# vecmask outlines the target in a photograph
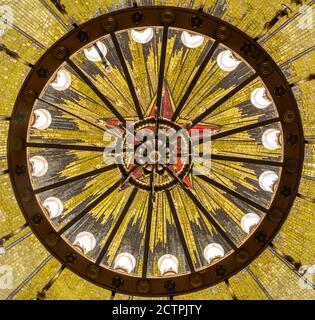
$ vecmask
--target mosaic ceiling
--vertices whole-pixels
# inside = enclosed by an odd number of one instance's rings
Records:
[[[106,62],[87,60],[85,51],[81,50],[71,57],[72,63],[65,63],[62,68],[71,78],[71,86],[61,92],[49,85],[35,104],[34,110],[47,110],[51,116],[50,127],[44,130],[32,127],[29,132],[29,157],[43,157],[49,165],[46,175],[33,178],[33,186],[41,203],[51,196],[59,199],[63,205],[62,214],[52,220],[56,230],[63,230],[68,242],[74,242],[80,232],[87,231],[95,236],[96,246],[88,255],[91,260],[97,259],[128,200],[132,197],[127,219],[123,220],[103,259],[103,263],[111,267],[119,253],[128,252],[135,257],[136,263],[133,274],[142,275],[148,207],[150,192],[136,191],[131,184],[117,185],[108,197],[96,205],[81,219],[69,226],[68,223],[118,181],[121,176],[117,168],[92,175],[66,185],[61,181],[104,167],[104,154],[98,150],[84,150],[84,146],[104,147],[104,133],[121,134],[117,120],[108,109],[104,108],[102,99],[87,85],[73,68],[77,66],[85,73],[124,118],[131,121],[137,119],[137,113],[121,62],[110,35],[100,38],[99,47],[106,46]],[[224,282],[190,294],[175,296],[174,299],[256,299],[314,299],[315,272],[314,229],[315,151],[313,91],[314,82],[309,77],[314,71],[314,1],[290,1],[283,8],[283,1],[274,1],[267,6],[263,0],[208,0],[202,1],[137,1],[138,5],[165,5],[196,9],[203,7],[204,11],[233,25],[258,41],[278,65],[290,84],[299,108],[304,131],[305,149],[302,177],[295,201],[287,219],[271,245],[245,268]],[[30,70],[47,49],[77,25],[106,13],[129,7],[131,1],[61,1],[68,15],[62,15],[52,1],[44,0],[0,1],[0,11],[5,9],[9,18],[1,24],[0,51],[1,84],[0,89],[0,168],[1,172],[0,229],[0,299],[102,299],[110,299],[112,292],[88,282],[66,268],[46,250],[28,226],[17,202],[10,179],[7,155],[7,140],[12,111],[20,89]],[[211,153],[219,156],[261,160],[263,164],[240,161],[212,159],[209,178],[250,200],[249,204],[196,176],[187,175],[183,181],[189,189],[193,190],[208,212],[223,227],[225,232],[236,245],[241,245],[248,235],[240,226],[244,214],[254,211],[261,219],[265,212],[256,209],[270,206],[274,194],[263,191],[258,180],[263,172],[271,170],[280,176],[281,168],[271,164],[281,160],[281,149],[266,149],[260,138],[267,129],[281,130],[277,122],[266,126],[243,131],[212,141]],[[144,44],[134,41],[131,30],[117,32],[117,38],[139,102],[139,106],[145,117],[154,117],[156,110],[163,28],[155,27],[151,41]],[[181,29],[170,27],[168,37],[162,95],[162,117],[172,119],[176,110],[205,56],[214,44],[213,39],[205,37],[203,43],[192,50],[183,44]],[[219,43],[184,105],[177,120],[180,125],[187,124],[255,72],[242,60],[235,71],[227,72],[218,67],[217,60],[220,53],[228,48]],[[198,124],[198,131],[214,134],[269,120],[279,115],[273,104],[264,109],[254,108],[250,98],[254,89],[263,86],[261,79],[255,78]],[[162,255],[171,254],[177,256],[180,273],[188,272],[190,268],[166,193],[156,193],[153,210],[147,270],[149,277],[159,274],[158,260]],[[196,209],[195,204],[182,188],[173,188],[171,193],[193,265],[196,269],[205,267],[204,248],[210,243],[221,243],[225,253],[232,249],[222,239],[220,232]],[[150,186],[150,176],[141,167],[133,174],[136,179]],[[83,148],[79,150],[42,147],[48,143],[60,146],[75,145]],[[162,184],[167,180],[167,174],[157,174],[155,178]],[[266,31],[265,24],[276,17],[276,24]],[[171,169],[180,171],[183,166],[178,159]],[[116,293],[115,299],[130,299],[129,295]],[[57,275],[49,290],[44,287]]]

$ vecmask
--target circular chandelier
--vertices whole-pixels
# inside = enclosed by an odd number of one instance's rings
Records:
[[[50,252],[68,268],[80,276],[96,284],[116,292],[142,296],[173,296],[209,287],[230,277],[245,267],[260,254],[277,233],[288,215],[298,188],[303,162],[303,132],[298,109],[290,87],[277,65],[258,43],[241,31],[226,22],[204,13],[182,8],[156,6],[126,9],[96,18],[80,26],[63,37],[41,57],[27,78],[17,99],[10,124],[8,152],[11,180],[21,209],[32,230]],[[56,107],[55,101],[72,86],[74,81],[84,83],[84,92],[94,92],[90,104],[104,109],[104,118],[95,120],[89,110],[88,118],[83,114],[67,113],[100,129],[102,144],[90,146],[90,136],[76,137],[68,144],[49,142],[51,136],[42,134],[59,128],[50,109]],[[131,76],[124,39],[124,35],[145,51],[152,41],[159,42],[154,53],[159,58],[154,98],[148,106],[142,103],[142,93]],[[204,47],[192,76],[184,83],[178,83],[181,94],[175,103],[165,77],[170,37],[176,37],[178,44],[187,52]],[[91,162],[79,176],[46,180],[51,164],[41,150],[70,150],[101,153],[104,165]],[[66,207],[58,190],[77,190],[84,188],[80,181],[105,174],[104,186],[93,200],[79,205],[76,212],[65,215]],[[226,123],[227,129],[216,124],[215,120],[224,112],[227,103],[249,86],[253,88],[246,99],[250,102],[251,114],[255,114],[249,123]],[[234,85],[230,85],[209,103],[204,105],[189,104],[201,78],[214,75],[231,75]],[[212,163],[245,163],[257,176],[255,183],[245,194],[239,186],[230,186],[229,177],[232,173],[227,168],[224,179],[219,179],[212,167]],[[113,99],[110,92],[105,92],[90,71],[97,62],[102,65],[105,74],[122,73],[127,86],[121,81],[121,96],[130,94],[132,105]],[[122,225],[126,229],[134,223],[134,216],[140,206],[145,215],[141,225],[142,235],[133,235],[140,248],[134,248],[131,234],[129,242],[119,248],[115,244],[121,235]],[[155,249],[152,243],[154,225],[168,225],[170,219],[177,231],[172,233],[164,247]],[[239,156],[227,142],[241,138],[249,144],[253,141],[259,145],[259,153]],[[209,206],[208,193],[215,198],[217,194],[225,197],[225,205],[231,210],[229,219]],[[183,216],[184,211],[202,226],[192,235]],[[103,204],[106,218],[97,219],[91,214],[96,207]],[[203,74],[209,64],[213,74]],[[120,64],[113,63],[113,51]],[[214,95],[214,88],[205,88],[210,94]],[[243,132],[251,132],[245,138]],[[68,112],[60,107],[59,112]],[[199,147],[197,156],[194,147]],[[217,208],[221,205],[218,199]]]

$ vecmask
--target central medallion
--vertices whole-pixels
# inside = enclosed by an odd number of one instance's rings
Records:
[[[143,120],[128,123],[124,136],[121,143],[122,149],[121,156],[115,157],[116,163],[120,169],[125,179],[124,181],[123,188],[133,185],[143,190],[151,191],[150,174],[156,174],[154,185],[154,191],[157,192],[169,189],[173,187],[177,184],[179,179],[182,180],[188,176],[192,163],[191,158],[191,145],[190,136],[187,130],[181,126],[170,120],[165,118],[148,117]],[[171,176],[167,173],[167,169],[171,171],[178,179]]]
[[[218,126],[209,124],[202,124],[189,128],[191,122],[187,119],[182,119],[178,118],[179,122],[172,120],[174,114],[175,106],[168,84],[165,79],[163,90],[163,94],[161,115],[157,117],[157,97],[155,96],[151,102],[145,118],[137,121],[128,121],[124,129],[120,126],[116,145],[118,146],[114,158],[124,178],[121,189],[125,189],[132,185],[142,190],[158,192],[170,189],[176,186],[179,182],[183,182],[189,189],[192,185],[190,175],[191,169],[194,161],[196,142],[196,131],[197,133],[197,139],[203,139],[212,131],[218,129]],[[118,121],[106,119],[106,123],[117,128]],[[154,179],[154,187],[151,186],[150,179],[150,174],[157,175]]]

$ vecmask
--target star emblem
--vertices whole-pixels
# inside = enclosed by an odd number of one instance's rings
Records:
[[[176,106],[172,97],[171,91],[167,83],[165,82],[163,90],[161,117],[166,119],[171,120],[171,119],[176,108]],[[192,129],[187,130],[191,136],[192,130],[196,131],[197,129],[199,135],[199,139],[203,139],[208,135],[209,131],[218,130],[220,126],[209,124],[202,124],[194,126]],[[114,130],[122,135],[124,133],[124,129],[120,125],[120,121],[116,119],[99,119],[100,124],[104,125],[108,130]],[[152,100],[146,112],[145,117],[150,118],[156,117],[157,103],[157,96],[155,95]],[[182,159],[175,154],[175,159],[174,164],[169,165],[169,168],[173,173],[180,172],[184,165]],[[148,173],[142,167],[138,167],[133,171],[132,175],[135,179],[140,180]],[[188,175],[182,180],[188,188],[192,188],[192,183],[191,179],[189,175]],[[184,128],[190,121],[189,119],[182,118],[178,121],[184,124],[180,125]],[[130,162],[131,163],[127,166],[130,171],[134,166],[134,157]],[[129,187],[129,183],[125,183],[121,189],[123,190]],[[135,140],[135,146],[139,145],[143,142]],[[154,127],[150,128],[155,131]]]

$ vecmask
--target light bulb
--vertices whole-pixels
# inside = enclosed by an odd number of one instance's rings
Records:
[[[259,223],[260,219],[260,218],[257,214],[253,213],[248,213],[242,218],[241,222],[241,226],[242,230],[248,234],[250,233],[251,229]]]
[[[55,218],[61,215],[64,209],[63,204],[60,199],[59,199],[55,197],[49,197],[44,201],[43,205],[47,210],[51,219]]]
[[[54,81],[55,82],[50,83],[50,84],[55,90],[59,91],[63,91],[69,88],[71,85],[72,79],[71,81],[71,76],[68,71],[63,70],[59,70]]]
[[[94,236],[91,233],[87,232],[82,232],[77,235],[75,240],[73,244],[74,246],[78,247],[82,250],[84,254],[86,254],[94,249],[96,245],[96,240]]]
[[[133,255],[124,252],[124,253],[119,254],[115,259],[114,264],[114,269],[120,270],[129,273],[131,273],[134,269],[136,265],[136,260]]]
[[[240,60],[236,59],[232,51],[228,50],[223,50],[225,51],[220,52],[217,57],[217,63],[220,69],[224,70],[222,71],[230,72],[236,69],[237,67],[241,62]]]
[[[271,171],[266,171],[262,173],[259,178],[259,184],[262,190],[270,192],[274,192],[274,188],[275,184],[278,180],[278,176],[275,172]]]
[[[97,48],[98,46],[99,51],[98,51],[96,47],[94,46],[88,49],[84,49],[84,53],[86,57],[89,61],[95,62],[99,62],[102,61],[102,56],[100,55],[99,50],[105,58],[108,52],[106,47],[103,42],[98,41],[96,44]]]
[[[134,41],[138,43],[143,44],[147,43],[152,40],[153,36],[154,36],[154,32],[152,28],[146,28],[144,29],[135,29],[131,30],[131,36]]]
[[[161,256],[160,259],[158,261],[158,267],[162,276],[169,275],[173,275],[178,273],[179,262],[175,256],[168,254]]]
[[[50,127],[52,121],[52,117],[49,111],[44,109],[38,109],[34,111],[34,120],[32,124],[32,127],[40,130],[44,130]]]
[[[272,101],[267,97],[267,93],[265,88],[261,87],[262,88],[258,88],[254,89],[251,95],[251,102],[255,107],[259,109],[263,109],[266,108],[272,104]]]
[[[277,149],[281,147],[280,136],[280,131],[275,129],[269,129],[265,131],[262,137],[262,143],[266,149],[273,150]]]
[[[41,177],[45,175],[47,173],[48,169],[48,163],[46,159],[44,157],[40,156],[35,156],[31,158],[30,157],[30,161],[32,169],[32,176],[35,177]]]
[[[216,243],[210,243],[212,244],[207,245],[205,249],[204,250],[204,256],[205,258],[210,264],[213,259],[223,257],[225,253],[223,248],[220,244]]]
[[[193,34],[186,31],[183,31],[181,35],[181,39],[184,45],[189,48],[196,48],[200,47],[203,43],[204,41],[204,37],[200,35]]]

